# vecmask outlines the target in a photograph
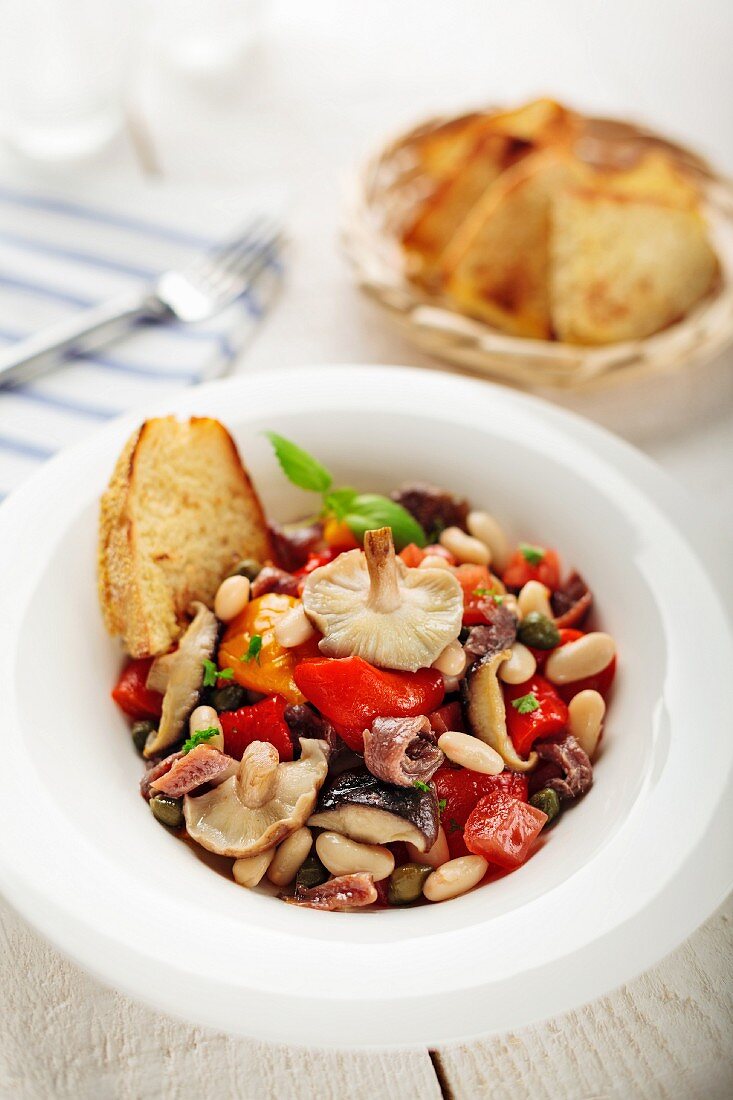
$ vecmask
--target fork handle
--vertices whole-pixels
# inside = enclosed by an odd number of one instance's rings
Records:
[[[138,318],[160,319],[167,315],[167,309],[151,290],[136,291],[90,308],[46,327],[37,333],[19,341],[0,352],[0,388],[9,384],[27,381],[49,371],[64,353],[72,351],[78,354],[96,349],[126,329]]]

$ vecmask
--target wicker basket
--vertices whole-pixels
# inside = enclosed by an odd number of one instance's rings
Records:
[[[586,119],[580,152],[587,162],[621,168],[634,162],[643,150],[662,146],[699,185],[713,243],[721,263],[721,277],[715,289],[682,320],[645,339],[597,347],[585,347],[558,342],[514,337],[459,313],[439,298],[427,295],[407,279],[397,231],[406,210],[412,206],[420,186],[409,151],[416,139],[450,120],[438,117],[396,138],[365,165],[351,188],[342,229],[342,242],[358,285],[389,312],[408,338],[424,350],[457,366],[524,388],[586,390],[637,377],[671,372],[712,358],[733,341],[733,183],[721,177],[694,153],[634,124],[604,119]]]

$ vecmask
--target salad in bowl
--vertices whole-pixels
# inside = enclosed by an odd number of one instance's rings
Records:
[[[270,890],[290,904],[334,912],[409,906],[449,900],[521,867],[547,839],[546,834],[590,788],[616,664],[614,639],[593,625],[593,596],[579,572],[564,569],[556,548],[510,540],[499,519],[477,502],[420,481],[398,486],[388,497],[341,486],[320,462],[286,437],[267,433],[285,477],[314,496],[311,515],[286,525],[268,521],[232,438],[217,419],[150,419],[128,440],[101,502],[98,590],[106,627],[123,641],[127,657],[111,696],[129,718],[132,742],[146,764],[140,791],[155,821],[223,861],[237,885]]]

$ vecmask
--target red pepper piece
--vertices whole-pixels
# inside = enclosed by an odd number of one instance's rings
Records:
[[[284,713],[287,703],[283,697],[276,695],[250,706],[246,706],[234,711],[221,712],[219,716],[224,734],[224,751],[236,759],[241,759],[246,748],[254,741],[269,742],[276,747],[281,761],[289,761],[293,759],[293,747],[288,726],[284,718]]]
[[[456,769],[443,764],[433,777],[438,799],[446,804],[441,810],[441,823],[444,828],[452,859],[469,853],[462,834],[469,816],[481,797],[498,790],[520,800],[526,800],[528,796],[527,779],[522,775],[506,770],[498,775],[487,775],[463,768]]]
[[[147,689],[146,682],[153,658],[131,660],[123,670],[116,685],[112,691],[112,698],[125,713],[133,719],[156,718],[161,715],[163,694]]]
[[[353,750],[363,753],[363,730],[370,727],[374,717],[405,717],[431,713],[440,705],[444,696],[443,676],[435,670],[421,669],[414,673],[379,669],[357,656],[340,659],[306,659],[296,666],[293,676],[298,688],[317,709],[335,725],[339,734]]]
[[[462,708],[460,702],[454,701],[441,707],[427,715],[433,731],[439,736],[443,733],[450,731],[466,732]]]
[[[547,548],[541,560],[535,564],[527,561],[520,549],[515,552],[509,562],[502,578],[508,588],[520,589],[530,580],[538,580],[552,591],[560,585],[560,564],[557,552],[553,549]]]
[[[516,750],[520,756],[526,757],[535,741],[539,739],[551,739],[564,734],[567,728],[568,718],[568,709],[555,687],[542,676],[536,674],[530,680],[518,685],[503,685],[506,708],[507,729]],[[513,706],[513,702],[529,694],[533,694],[539,705],[535,710],[523,713]]]
[[[321,551],[311,552],[304,566],[294,572],[293,576],[306,576],[318,568],[333,561],[343,551],[329,547]]]
[[[492,864],[509,869],[517,868],[526,860],[533,844],[548,818],[542,811],[501,791],[496,791],[481,798],[469,817],[465,829],[465,842],[470,852],[482,856]]]

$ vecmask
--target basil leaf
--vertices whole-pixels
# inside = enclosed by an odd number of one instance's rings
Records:
[[[324,497],[324,509],[327,514],[333,514],[337,520],[341,521],[349,510],[352,503],[357,496],[356,490],[346,487],[334,490]]]
[[[417,522],[401,505],[380,494],[357,494],[351,502],[343,519],[354,535],[361,541],[367,531],[385,527],[391,527],[396,549],[400,550],[411,542],[421,547],[426,545],[426,537],[422,528]]]
[[[269,431],[264,433],[273,445],[276,456],[285,475],[292,483],[303,489],[324,494],[332,484],[332,476],[320,462],[294,443],[274,432]]]

